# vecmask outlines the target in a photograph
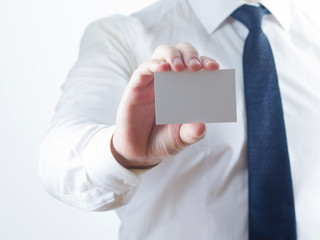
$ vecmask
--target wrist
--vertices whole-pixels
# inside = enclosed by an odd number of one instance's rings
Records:
[[[113,136],[112,136],[110,144],[111,152],[113,156],[118,163],[124,167],[128,169],[141,169],[146,170],[154,167],[160,163],[160,159],[159,161],[155,163],[150,163],[146,158],[145,160],[141,159],[133,160],[129,160],[117,151],[113,143]]]

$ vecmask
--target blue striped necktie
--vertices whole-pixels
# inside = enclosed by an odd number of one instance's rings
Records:
[[[249,33],[245,41],[243,56],[243,70],[247,119],[248,149],[249,201],[249,240],[292,240],[297,239],[293,191],[289,158],[286,137],[282,106],[276,69],[273,56],[272,49],[266,36],[262,31],[261,27],[262,19],[265,14],[269,14],[269,11],[263,7],[257,7],[249,5],[243,5],[233,12],[231,16],[242,23],[249,29]]]

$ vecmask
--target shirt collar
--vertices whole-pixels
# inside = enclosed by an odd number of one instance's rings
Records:
[[[247,2],[244,0],[188,0],[190,5],[194,11],[200,21],[209,34],[216,30],[223,21],[230,16],[233,11]],[[291,10],[292,12],[291,0],[260,0],[259,2],[269,10],[276,19],[280,25],[284,30],[288,31],[290,26],[291,20]]]

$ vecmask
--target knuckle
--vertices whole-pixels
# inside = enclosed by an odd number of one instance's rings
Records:
[[[150,59],[140,64],[138,68],[143,69],[144,69],[155,63],[157,63],[157,60],[155,59]]]
[[[174,48],[172,46],[165,44],[161,44],[157,46],[155,50],[155,52],[160,51],[171,49]]]
[[[177,141],[176,141],[171,144],[173,145],[170,145],[164,148],[165,147],[160,148],[160,151],[162,155],[167,156],[172,156],[177,154],[181,152],[186,146],[184,143]]]
[[[142,63],[138,66],[137,71],[141,72],[140,71],[144,69],[145,69],[148,64],[149,61],[147,61]]]
[[[189,49],[188,51],[190,56],[198,56],[198,51],[195,49]]]
[[[161,44],[157,46],[152,57],[154,59],[170,58],[172,56],[180,55],[178,49],[172,46],[164,44]]]
[[[183,41],[179,42],[176,46],[180,46],[189,47],[193,47],[190,43],[185,41]]]
[[[182,50],[186,55],[186,56],[190,56],[190,57],[194,56],[198,57],[198,52],[194,46],[188,42],[183,41],[179,43],[178,43],[176,47]]]
[[[167,45],[163,44],[161,44],[157,46],[155,50],[156,51],[165,47]]]
[[[136,68],[137,69],[133,72],[132,77],[139,78],[141,77],[148,68],[149,65],[150,67],[150,61],[147,61],[142,63]]]

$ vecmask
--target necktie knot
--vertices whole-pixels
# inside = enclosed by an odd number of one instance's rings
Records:
[[[234,11],[231,15],[231,16],[245,25],[249,30],[255,27],[261,28],[262,19],[265,14],[269,14],[270,12],[265,8],[261,6],[259,7],[252,6],[250,5],[244,4]]]

